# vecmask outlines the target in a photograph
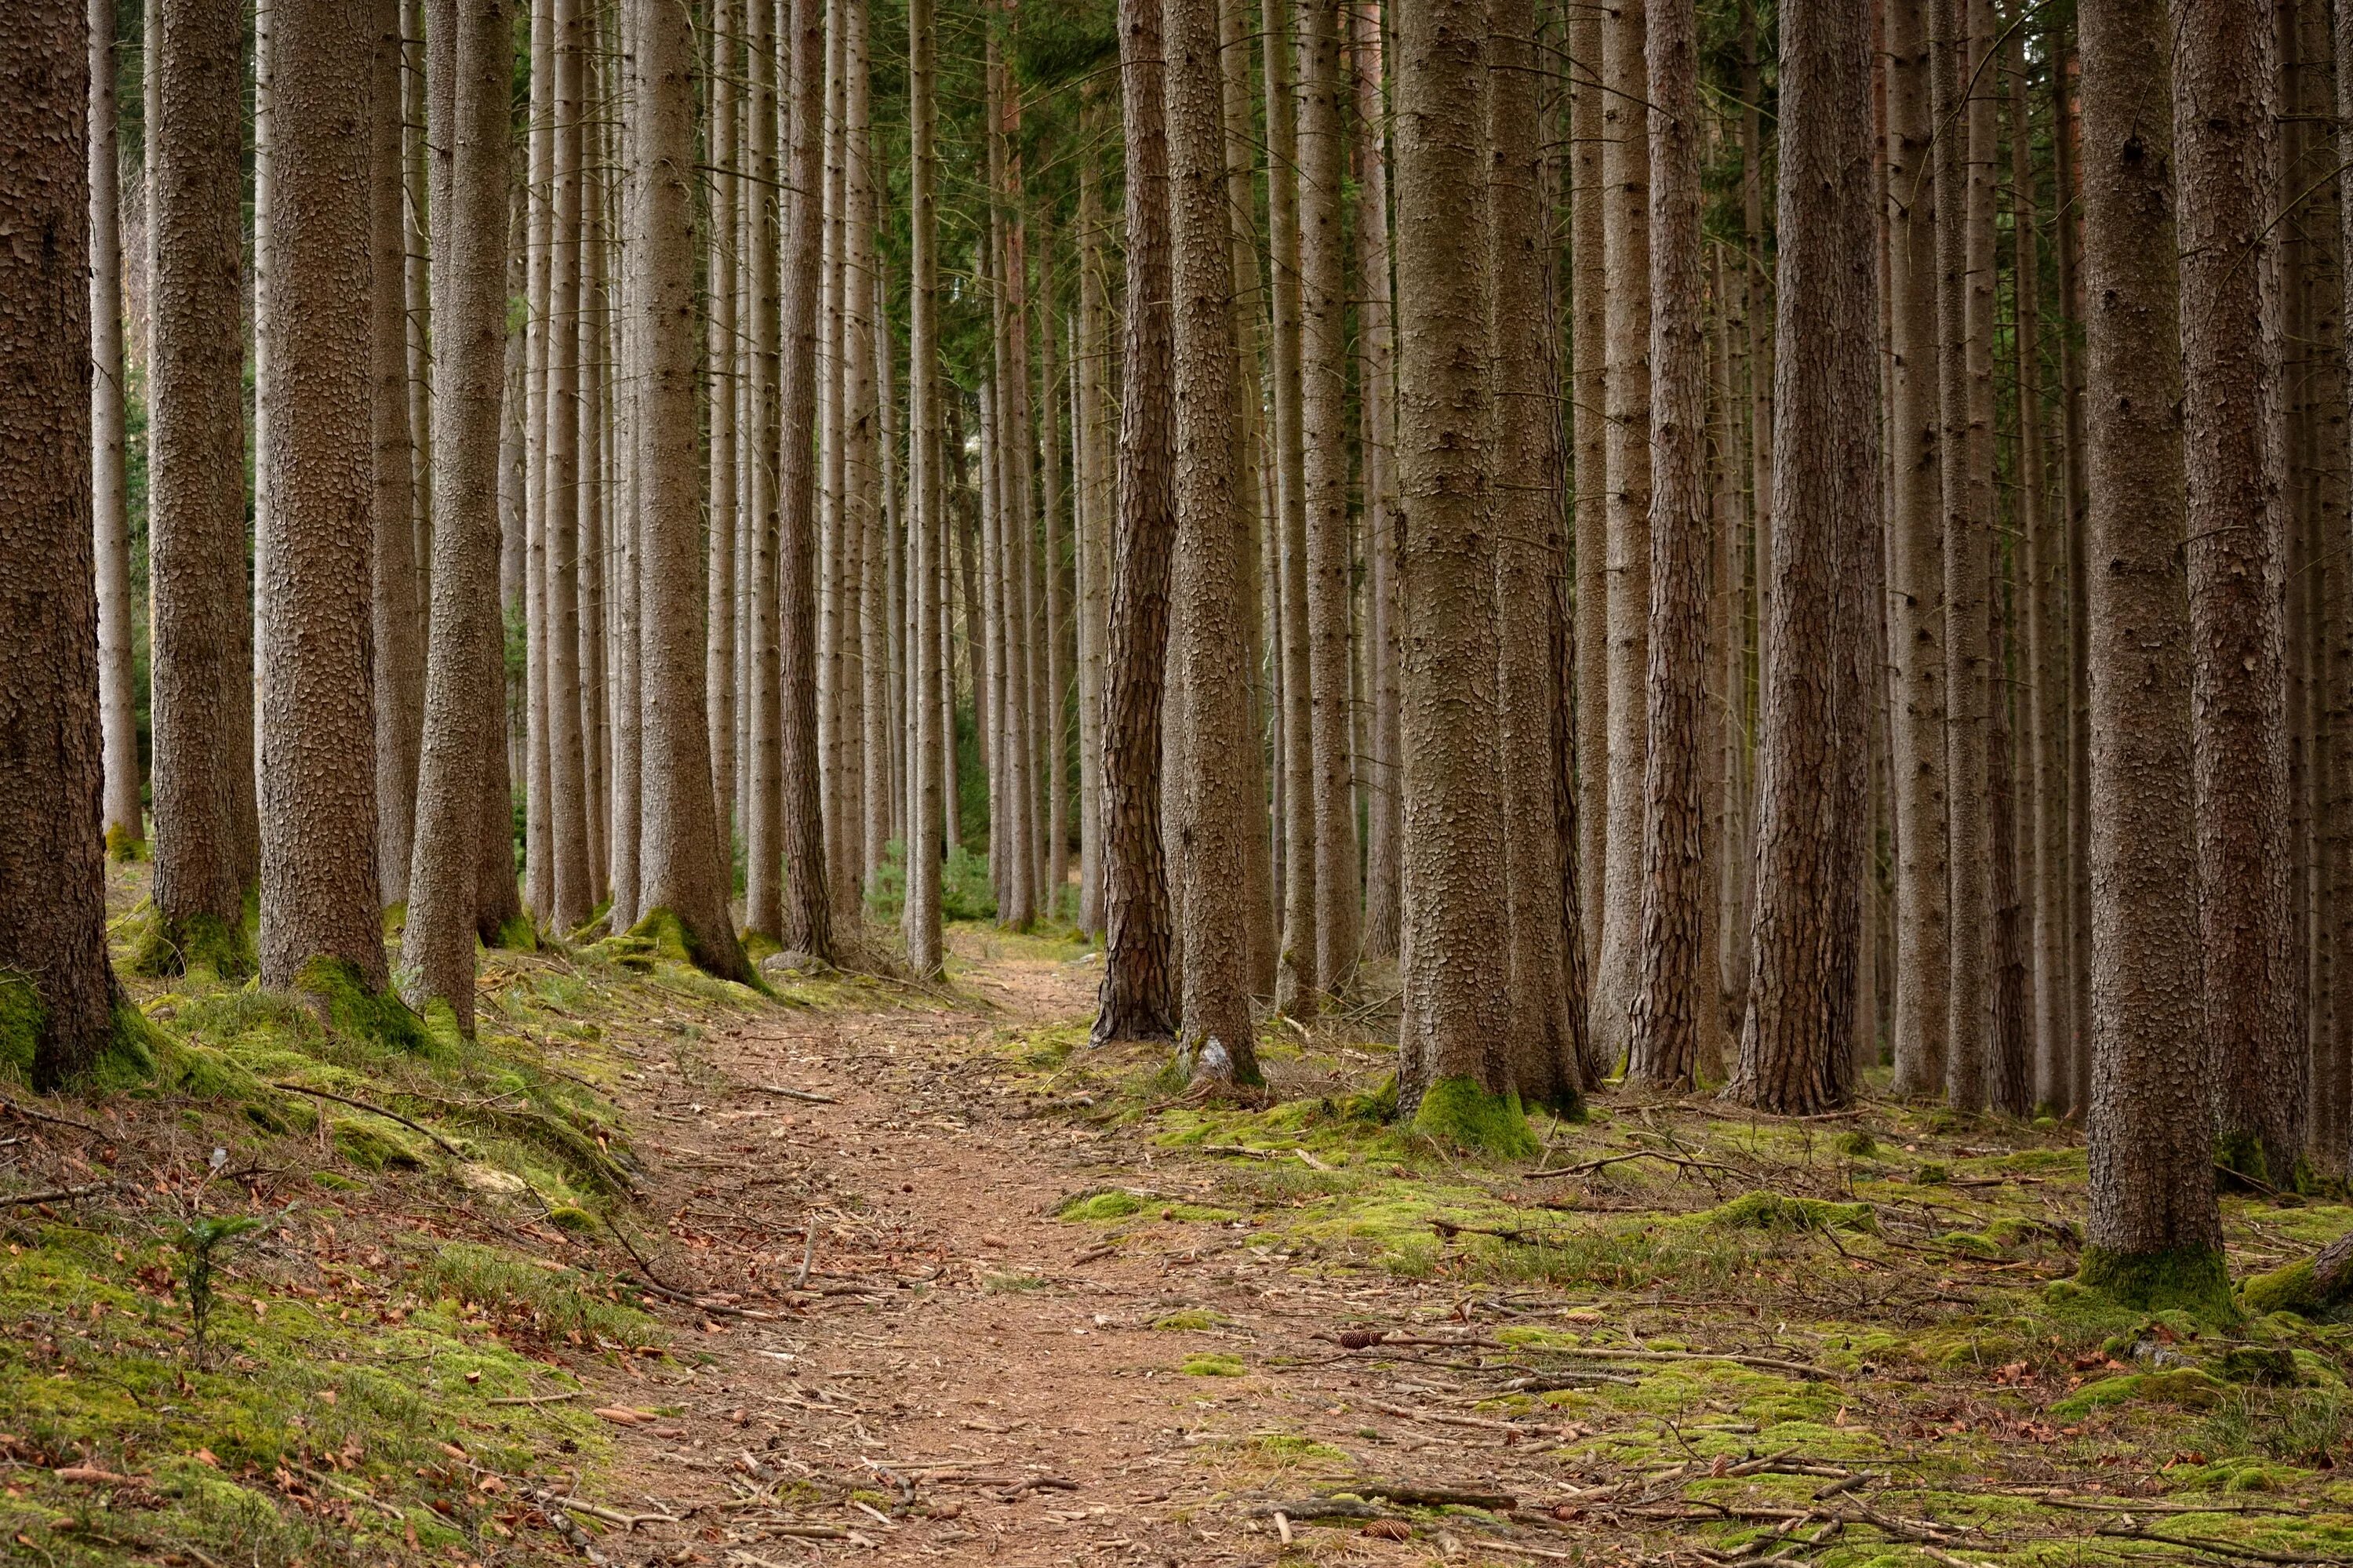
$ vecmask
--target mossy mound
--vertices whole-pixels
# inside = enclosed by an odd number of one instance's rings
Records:
[[[1494,1094],[1467,1076],[1441,1079],[1426,1089],[1410,1124],[1414,1131],[1440,1142],[1503,1158],[1527,1158],[1536,1153],[1539,1147],[1516,1091]]]
[[[118,863],[134,863],[143,862],[149,858],[149,848],[143,834],[135,828],[121,823],[113,823],[107,828],[105,837],[106,851],[109,860]]]
[[[1715,1208],[1692,1216],[1693,1222],[1715,1227],[1789,1232],[1825,1232],[1832,1230],[1875,1232],[1878,1224],[1869,1204],[1791,1197],[1765,1191],[1744,1194]]]
[[[158,1030],[128,1000],[118,1000],[112,1007],[109,1036],[98,1054],[77,1076],[74,1086],[80,1091],[100,1094],[128,1090],[152,1080],[157,1072],[157,1056],[167,1044]],[[47,1010],[30,979],[18,973],[0,969],[0,1075],[12,1075],[26,1083],[34,1083],[37,1053],[47,1024]]]
[[[1180,1370],[1185,1375],[1210,1377],[1239,1377],[1246,1374],[1246,1366],[1238,1357],[1219,1352],[1205,1352],[1189,1356],[1181,1363]]]
[[[2207,1320],[2229,1321],[2239,1315],[2231,1295],[2223,1255],[2216,1249],[2191,1247],[2146,1254],[2125,1254],[2093,1245],[2085,1250],[2075,1278],[2080,1286],[2138,1310],[2180,1308]]]
[[[134,939],[129,966],[137,974],[153,977],[209,974],[225,980],[251,974],[257,967],[252,927],[246,919],[227,923],[214,916],[200,914],[177,923],[168,922],[151,906],[134,917]]]
[[[2204,1410],[2214,1406],[2226,1386],[2202,1369],[2183,1367],[2148,1372],[2123,1374],[2092,1383],[2051,1406],[2052,1414],[2065,1420],[2113,1405],[2134,1402],[2164,1404],[2188,1409]]]
[[[319,1011],[331,1029],[396,1051],[429,1054],[439,1045],[421,1017],[391,991],[371,988],[355,966],[345,960],[322,957],[311,960],[297,975],[293,990]]]

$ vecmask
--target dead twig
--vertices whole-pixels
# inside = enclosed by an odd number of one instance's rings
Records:
[[[0,1198],[0,1208],[35,1205],[46,1202],[69,1201],[113,1190],[118,1183],[108,1181],[69,1188],[39,1192]]]
[[[269,1086],[290,1093],[304,1095],[332,1101],[384,1118],[404,1126],[428,1139],[454,1159],[463,1160],[467,1157],[450,1141],[430,1128],[405,1116],[363,1100],[302,1084],[273,1080]]]

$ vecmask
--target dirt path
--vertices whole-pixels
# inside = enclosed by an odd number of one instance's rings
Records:
[[[1386,1315],[1443,1303],[1431,1287],[1403,1281],[1345,1291],[1290,1275],[1282,1256],[1243,1244],[1240,1224],[1163,1223],[1115,1247],[1096,1229],[1053,1217],[1063,1199],[1093,1187],[1207,1189],[1139,1139],[1031,1112],[976,1047],[996,1029],[1078,1019],[1088,1010],[1093,966],[1000,957],[965,979],[1002,1010],[772,1016],[645,1067],[634,1108],[654,1142],[656,1215],[678,1215],[661,1266],[704,1287],[723,1279],[758,1311],[798,1273],[810,1213],[816,1234],[807,1287],[774,1321],[683,1313],[679,1361],[709,1360],[690,1377],[663,1370],[598,1390],[601,1398],[663,1414],[620,1431],[624,1466],[598,1492],[615,1512],[662,1511],[682,1520],[608,1535],[600,1551],[616,1563],[785,1562],[848,1550],[855,1561],[1234,1563],[1271,1559],[1279,1528],[1244,1505],[1203,1508],[1247,1469],[1262,1480],[1268,1436],[1309,1434],[1362,1447],[1365,1416],[1335,1407],[1347,1372],[1185,1375],[1188,1357],[1343,1359],[1314,1333],[1376,1298]],[[1424,1450],[1451,1484],[1505,1482],[1493,1462],[1514,1440],[1470,1425],[1409,1436],[1391,1453]],[[1430,1547],[1350,1535],[1345,1561],[1422,1561]],[[761,1084],[824,1094],[836,1104],[802,1103],[760,1090]],[[1213,1327],[1155,1329],[1179,1312]]]

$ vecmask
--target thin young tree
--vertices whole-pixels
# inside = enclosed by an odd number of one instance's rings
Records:
[[[1126,164],[1126,326],[1104,681],[1102,781],[1104,967],[1092,1042],[1173,1039],[1177,1024],[1174,943],[1161,833],[1161,733],[1170,565],[1176,533],[1169,191],[1160,0],[1121,0],[1118,16]]]
[[[510,803],[505,797],[503,631],[498,596],[500,433],[506,341],[506,239],[512,137],[508,97],[513,63],[509,0],[429,0],[430,144],[446,175],[435,181],[429,281],[435,332],[431,602],[417,818],[401,957],[407,1001],[420,1009],[435,999],[448,1003],[461,1030],[472,1029],[477,918],[501,889],[506,903],[515,900]],[[492,808],[507,821],[500,834],[501,864],[484,865],[482,822]]]
[[[259,800],[262,828],[259,948],[263,984],[285,990],[307,982],[310,967],[324,959],[373,992],[388,985],[376,860],[375,703],[371,655],[372,593],[371,326],[366,313],[345,308],[401,279],[371,280],[369,118],[375,40],[366,5],[352,0],[280,0],[269,36],[274,156],[269,200],[258,217],[268,232],[272,258],[264,308],[275,323],[263,405],[270,504],[261,514]]]
[[[1499,646],[1484,447],[1492,402],[1483,352],[1487,334],[1490,43],[1486,0],[1433,0],[1399,8],[1397,80],[1399,504],[1404,514],[1402,709],[1405,755],[1401,1034],[1398,1079],[1399,1112],[1433,1132],[1505,1151],[1533,1148],[1504,1054],[1505,962],[1490,925],[1504,898],[1498,740],[1493,694]]]
[[[204,966],[229,975],[249,967],[253,958],[245,933],[240,821],[253,795],[249,732],[242,363],[242,8],[237,0],[157,0],[156,115],[147,130],[153,154],[150,466],[151,694],[157,939],[142,957],[142,967],[173,971]]]
[[[1570,398],[1573,466],[1573,644],[1578,650],[1574,702],[1577,834],[1575,851],[1588,971],[1597,965],[1608,853],[1608,620],[1606,436],[1607,366],[1604,157],[1606,91],[1600,79],[1604,7],[1578,5],[1567,13],[1565,27],[1569,56],[1586,68],[1572,73],[1568,166]],[[1603,1069],[1589,1027],[1586,1087],[1597,1087]]]
[[[112,1039],[120,994],[107,953],[97,599],[93,587],[91,372],[88,150],[91,33],[81,0],[37,0],[17,10],[0,42],[0,223],[16,240],[0,256],[0,615],[7,651],[0,670],[0,992],[28,1029],[35,1086],[53,1089],[93,1064]]]
[[[732,850],[736,761],[736,555],[738,474],[737,405],[741,379],[737,274],[743,239],[736,222],[749,184],[740,178],[738,111],[746,64],[743,53],[744,0],[719,0],[711,12],[710,46],[714,62],[706,78],[708,133],[712,163],[706,269],[710,292],[706,347],[709,465],[706,493],[711,543],[706,622],[706,717],[713,752],[713,794],[720,840]]]
[[[1358,197],[1356,258],[1359,288],[1359,384],[1364,451],[1366,550],[1369,609],[1364,631],[1371,646],[1371,748],[1366,769],[1366,900],[1363,947],[1366,959],[1394,959],[1398,943],[1398,727],[1397,553],[1393,515],[1395,483],[1395,346],[1388,204],[1388,155],[1380,0],[1346,0],[1353,41],[1350,56],[1355,86]]]
[[[2296,956],[2290,922],[2284,546],[2286,520],[2280,371],[2280,257],[2273,234],[2279,171],[2276,49],[2272,16],[2243,7],[2192,8],[2177,20],[2173,110],[2181,250],[2182,376],[2199,392],[2183,405],[2189,587],[2193,646],[2192,735],[2203,974],[2203,1048],[2215,1074],[2220,1159],[2265,1182],[2291,1183],[2304,1157],[2309,1050],[2296,1020]]]
[[[1176,541],[1170,591],[1170,652],[1184,695],[1179,747],[1195,764],[1177,786],[1172,833],[1183,845],[1175,858],[1183,877],[1181,1067],[1188,1078],[1248,1085],[1261,1081],[1249,996],[1249,948],[1243,852],[1257,805],[1244,794],[1247,703],[1239,620],[1246,601],[1237,570],[1236,508],[1247,466],[1235,461],[1238,385],[1218,0],[1166,0],[1164,43],[1171,220]]]
[[[774,5],[747,4],[746,52],[750,69],[744,180],[752,230],[747,259],[748,370],[741,446],[747,514],[737,564],[745,579],[738,635],[744,685],[744,759],[745,924],[752,932],[775,938],[783,932],[783,729],[777,552],[779,533],[781,310],[778,246],[784,189],[777,177],[779,141],[790,132],[789,113],[780,119],[777,86],[780,60],[772,28]]]
[[[689,957],[712,974],[748,982],[754,978],[730,918],[717,837],[703,696],[703,637],[696,596],[702,528],[697,442],[695,343],[674,326],[691,317],[694,271],[689,216],[695,177],[690,19],[683,8],[657,0],[635,0],[637,74],[630,266],[641,461],[637,478],[641,658],[648,699],[642,704],[641,917],[674,916]]]
[[[369,159],[371,253],[370,341],[373,543],[372,633],[375,693],[376,838],[381,895],[388,906],[407,902],[424,697],[424,606],[414,511],[415,458],[410,422],[406,197],[400,0],[371,0],[372,56]]]
[[[942,965],[940,867],[944,815],[954,773],[942,764],[953,731],[944,726],[944,541],[936,435],[937,412],[936,47],[932,0],[908,0],[910,272],[909,456],[908,507],[911,619],[908,733],[909,816],[903,922],[911,968],[920,976],[936,976]]]
[[[546,691],[545,733],[548,773],[547,841],[552,860],[549,902],[543,912],[558,933],[584,925],[596,898],[589,857],[586,747],[582,709],[579,608],[580,376],[579,354],[582,239],[584,19],[582,0],[554,0],[551,20],[551,143],[543,449],[543,506],[545,652],[542,673]]]
[[[92,490],[98,625],[99,694],[104,766],[104,835],[110,855],[125,861],[144,857],[145,841],[138,749],[125,437],[125,366],[114,7],[111,0],[89,0],[88,188],[90,192]]]
[[[1879,527],[1876,188],[1872,168],[1872,0],[1787,0],[1781,11],[1780,127],[1774,492],[1779,502],[1767,595],[1769,660],[1758,749],[1754,972],[1729,1097],[1778,1114],[1813,1114],[1844,1106],[1852,1096],[1869,714],[1876,646],[1869,632]]]
[[[2227,1288],[2214,1178],[2209,1064],[2185,1044],[2200,1038],[2202,1023],[2191,730],[2193,657],[2184,558],[2187,527],[2183,467],[2179,286],[2170,115],[2170,58],[2172,37],[2164,0],[2084,0],[2078,12],[2083,63],[2084,291],[2101,306],[2087,315],[2088,385],[2111,393],[2086,398],[2087,553],[2091,718],[2092,1094],[2088,1121],[2090,1202],[2081,1281],[2138,1306],[2179,1299],[2219,1303]]]

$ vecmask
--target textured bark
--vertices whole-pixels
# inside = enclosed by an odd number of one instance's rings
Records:
[[[2073,1108],[2087,1115],[2091,1079],[2091,930],[2088,547],[2088,447],[2080,359],[2071,332],[2059,339],[2067,570],[2074,612],[2070,618],[2069,819],[2071,842],[2074,843],[2070,906]],[[2063,216],[2056,227],[2056,258],[2061,314],[2081,325],[2085,314],[2080,260],[2082,194],[2075,151],[2081,133],[2075,85],[2077,64],[2072,36],[2062,37],[2053,77],[2055,205]]]
[[[1103,752],[1104,970],[1092,1042],[1173,1038],[1176,1025],[1173,941],[1161,834],[1160,736],[1170,561],[1175,540],[1173,361],[1168,173],[1160,7],[1155,0],[1121,0],[1119,20],[1126,166],[1126,333],[1106,651]]]
[[[910,250],[909,491],[912,636],[909,730],[910,816],[903,916],[910,966],[920,977],[938,974],[942,963],[939,871],[944,812],[948,796],[943,779],[943,650],[944,620],[944,542],[936,447],[937,338],[935,180],[936,70],[932,0],[908,0]]]
[[[642,698],[641,911],[673,915],[698,965],[725,978],[747,981],[752,976],[730,919],[716,830],[702,690],[703,641],[695,595],[701,551],[701,489],[696,461],[695,344],[684,326],[691,319],[693,263],[689,210],[694,176],[689,18],[681,9],[657,0],[633,0],[638,8],[632,284],[642,469],[637,482]]]
[[[1603,7],[1572,9],[1565,21],[1569,54],[1588,68],[1571,76],[1569,185],[1572,474],[1575,487],[1573,546],[1575,644],[1579,652],[1575,692],[1576,756],[1578,833],[1576,852],[1588,969],[1598,964],[1608,852],[1608,594],[1607,373],[1605,104],[1608,97],[1599,73],[1603,56]],[[1585,1087],[1597,1088],[1605,1067],[1591,1030]]]
[[[429,142],[438,165],[448,169],[432,202],[431,302],[436,329],[431,618],[417,827],[401,959],[414,1006],[438,998],[450,1004],[461,1029],[472,1028],[477,915],[501,884],[508,902],[515,896],[510,826],[501,823],[498,866],[483,863],[484,821],[491,811],[512,822],[504,774],[502,627],[498,599],[498,462],[506,332],[506,216],[512,138],[508,100],[512,49],[508,0],[433,0]]]
[[[1649,532],[1651,390],[1649,291],[1627,281],[1649,277],[1649,156],[1642,113],[1647,98],[1644,0],[1621,0],[1602,23],[1604,254],[1607,275],[1620,283],[1605,290],[1606,677],[1606,849],[1590,1023],[1596,1050],[1605,1065],[1622,1060],[1629,1042],[1629,1016],[1639,985],[1643,786],[1648,749],[1647,694],[1651,560]]]
[[[2076,847],[2067,835],[2066,810],[2068,678],[2062,603],[2065,587],[2064,509],[2051,505],[2042,370],[2040,269],[2031,131],[2022,38],[2014,34],[2010,46],[2018,451],[2017,525],[2026,579],[2023,596],[2030,853],[2028,885],[2031,971],[2032,1102],[2059,1114],[2072,1108],[2069,909],[2070,858]]]
[[[1366,797],[1366,893],[1363,951],[1369,959],[1395,957],[1398,940],[1399,767],[1397,545],[1393,514],[1396,484],[1395,352],[1388,202],[1388,169],[1380,0],[1350,0],[1357,135],[1357,240],[1359,383],[1365,482],[1364,518],[1369,613],[1363,631],[1370,645],[1371,749],[1361,771]]]
[[[1067,881],[1069,765],[1067,691],[1071,662],[1065,631],[1069,618],[1064,591],[1063,484],[1060,459],[1060,334],[1056,319],[1053,258],[1046,243],[1040,243],[1038,263],[1040,284],[1037,396],[1033,401],[1040,503],[1037,571],[1042,621],[1039,660],[1043,668],[1038,715],[1041,750],[1039,772],[1044,830],[1039,892],[1040,914],[1058,923],[1063,916],[1062,893]],[[1246,683],[1241,736],[1248,736]]]
[[[160,0],[154,187],[150,455],[153,781],[156,861],[153,891],[167,960],[176,966],[206,931],[234,934],[243,919],[239,823],[254,789],[248,747],[244,442],[242,399],[240,6],[232,0]],[[228,961],[237,946],[231,942],[207,960]]]
[[[1489,531],[1495,573],[1492,592],[1499,659],[1492,679],[1501,776],[1502,857],[1508,983],[1504,1053],[1511,1081],[1525,1103],[1574,1109],[1583,1088],[1581,1006],[1572,1012],[1564,948],[1569,937],[1559,887],[1562,827],[1556,795],[1558,666],[1554,658],[1552,585],[1567,569],[1550,396],[1554,377],[1546,295],[1544,207],[1539,175],[1544,156],[1533,0],[1492,0],[1487,9],[1491,77],[1488,93],[1490,288],[1484,330],[1493,378],[1489,397]]]
[[[1757,756],[1757,893],[1752,938],[1754,971],[1729,1098],[1778,1114],[1812,1114],[1846,1105],[1852,1094],[1868,770],[1867,740],[1876,639],[1868,635],[1881,524],[1877,439],[1875,185],[1871,164],[1873,32],[1870,0],[1793,0],[1781,10],[1780,129],[1774,489],[1782,501],[1768,567],[1766,676]]]
[[[1249,952],[1243,848],[1256,809],[1243,789],[1247,712],[1234,514],[1248,468],[1236,460],[1237,372],[1218,0],[1166,0],[1165,47],[1172,260],[1176,545],[1169,593],[1170,657],[1186,696],[1177,746],[1195,764],[1179,784],[1170,830],[1183,848],[1174,858],[1182,870],[1182,1029],[1178,1060],[1189,1077],[1249,1084],[1261,1081],[1249,996]]]
[[[1282,0],[1261,0],[1269,228],[1270,369],[1273,447],[1271,528],[1278,627],[1281,874],[1283,885],[1276,993],[1277,1007],[1293,1017],[1314,1017],[1324,980],[1317,973],[1318,929],[1312,657],[1310,644],[1302,384],[1303,340],[1297,106],[1289,18]]]
[[[1707,888],[1701,769],[1704,737],[1709,566],[1705,448],[1706,369],[1704,318],[1696,13],[1692,0],[1650,0],[1647,42],[1650,175],[1650,408],[1649,634],[1638,980],[1629,1022],[1627,1081],[1654,1092],[1682,1092],[1694,1083],[1703,1033],[1719,1027],[1715,954],[1707,940]]]
[[[2086,1275],[2113,1277],[2163,1262],[2178,1278],[2198,1266],[2221,1274],[2221,1232],[2211,1166],[2212,1125],[2205,1063],[2183,1044],[2199,1037],[2200,1001],[2196,847],[2192,829],[2192,642],[2182,558],[2185,538],[2180,400],[2182,369],[2169,117],[2149,107],[2169,103],[2168,29],[2162,0],[2084,0],[2078,13],[2083,43],[2084,259],[2090,385],[2109,390],[2087,407],[2089,645],[2091,663],[2092,1097],[2087,1131],[2091,1178]]]
[[[1316,980],[1322,990],[1338,994],[1350,983],[1361,943],[1359,853],[1353,764],[1351,593],[1345,255],[1342,226],[1343,136],[1341,123],[1341,20],[1338,0],[1298,0],[1299,69],[1297,124],[1302,471],[1301,499],[1306,548],[1304,588],[1314,831]]]
[[[373,540],[372,630],[375,694],[376,853],[382,895],[387,906],[406,902],[423,715],[422,585],[413,514],[414,463],[410,424],[406,204],[399,0],[370,0],[371,108],[369,120],[370,240],[370,368]]]
[[[142,852],[144,831],[136,727],[124,418],[123,260],[116,101],[115,19],[112,0],[89,0],[87,10],[89,246],[93,548],[96,587],[98,685],[102,743],[104,834],[109,852],[121,858],[137,858]]]
[[[749,185],[737,173],[740,148],[739,105],[747,69],[743,54],[746,0],[716,0],[711,14],[712,47],[716,62],[707,83],[712,213],[706,264],[709,291],[706,359],[709,461],[706,500],[710,549],[706,623],[706,721],[712,747],[714,805],[721,843],[732,853],[736,767],[736,538],[739,528],[737,406],[744,370],[737,313],[738,268],[746,242],[740,225]]]
[[[1944,1086],[1949,968],[1949,829],[1947,813],[1946,694],[1941,430],[1937,372],[1936,177],[1934,171],[1927,0],[1890,0],[1889,215],[1894,295],[1890,312],[1893,360],[1891,473],[1894,493],[1889,566],[1890,641],[1896,669],[1890,719],[1897,837],[1896,979],[1894,1001],[1894,1089],[1900,1097],[1936,1093]]]
[[[91,35],[81,0],[36,0],[16,11],[0,54],[0,223],[15,238],[0,260],[0,625],[5,625],[6,657],[0,659],[0,970],[12,991],[28,985],[38,1017],[32,1038],[34,1085],[50,1090],[92,1064],[109,1041],[120,996],[106,951],[101,736],[90,480],[92,461],[89,144]]]
[[[577,320],[579,391],[577,517],[579,571],[579,658],[589,886],[592,902],[610,889],[610,705],[607,624],[611,608],[607,588],[607,556],[612,536],[610,458],[607,447],[610,349],[608,281],[604,187],[614,161],[606,145],[605,45],[597,10],[585,17],[583,68],[593,109],[590,133],[583,150],[581,177],[581,299]],[[728,814],[722,812],[718,833],[723,854],[730,845]],[[714,764],[714,778],[726,777]]]
[[[864,898],[892,835],[892,779],[890,633],[893,550],[877,460],[878,428],[876,201],[874,185],[879,162],[872,150],[869,20],[864,0],[850,0],[846,11],[848,63],[846,137],[849,144],[845,319],[848,387],[847,469],[849,527],[860,558],[858,622],[862,801],[862,830],[850,892],[859,928],[862,927]]]
[[[578,500],[580,484],[578,323],[580,311],[583,22],[581,0],[554,0],[552,21],[552,141],[543,498],[546,723],[549,775],[548,834],[552,863],[548,918],[560,933],[586,923],[596,897],[588,854],[586,743],[581,720]]]
[[[1491,933],[1504,891],[1493,674],[1499,653],[1483,440],[1491,418],[1482,344],[1490,255],[1484,176],[1489,138],[1488,30],[1484,0],[1432,0],[1400,9],[1398,70],[1398,472],[1403,529],[1404,906],[1398,1096],[1400,1111],[1410,1115],[1435,1086],[1461,1079],[1493,1094],[1513,1086],[1504,1053],[1507,960]]]
[[[259,786],[262,839],[259,958],[264,984],[287,989],[317,959],[345,962],[371,991],[387,984],[375,848],[375,703],[372,678],[370,320],[347,303],[370,298],[369,116],[374,37],[367,0],[281,0],[271,33],[272,132],[281,149],[262,221],[269,233],[273,260],[265,308],[277,323],[263,411],[281,427],[264,436],[272,499],[257,548],[262,565]]]
[[[2296,1016],[2288,876],[2290,853],[2285,702],[2284,429],[2279,401],[2280,259],[2271,233],[2280,176],[2275,111],[2277,56],[2271,19],[2253,8],[2225,8],[2179,33],[2173,112],[2179,181],[2183,377],[2200,391],[2183,406],[2189,588],[2193,645],[2192,736],[2201,943],[2204,962],[2203,1049],[2215,1075],[2217,1123],[2226,1159],[2269,1181],[2287,1181],[2304,1155],[2308,1053]]]
[[[1076,356],[1078,482],[1078,673],[1081,854],[1078,927],[1091,937],[1103,931],[1103,821],[1101,789],[1110,574],[1109,535],[1113,499],[1105,436],[1105,360],[1109,353],[1101,180],[1093,136],[1082,136],[1078,196],[1080,249]],[[1099,102],[1090,96],[1083,112],[1099,124]]]
[[[525,628],[522,785],[525,803],[524,901],[535,924],[551,925],[555,857],[552,841],[554,785],[549,727],[548,525],[550,320],[554,135],[554,0],[531,0],[528,58],[530,90],[527,135],[524,418],[524,539],[522,595]]]
[[[748,474],[747,545],[737,563],[748,579],[738,638],[744,641],[746,718],[745,762],[746,927],[755,933],[776,938],[783,930],[783,729],[777,556],[779,529],[778,481],[782,462],[779,386],[782,350],[778,253],[782,203],[788,198],[778,185],[780,132],[789,132],[789,111],[780,117],[777,88],[780,47],[769,26],[776,7],[756,2],[747,5],[746,43],[750,71],[745,178],[751,201],[749,370],[744,459]]]
[[[818,718],[816,447],[818,319],[822,208],[817,195],[821,170],[824,23],[818,0],[792,0],[789,37],[792,75],[787,217],[782,250],[785,279],[779,389],[781,437],[777,488],[780,513],[778,589],[781,637],[783,845],[786,871],[784,918],[780,935],[786,946],[829,960],[834,946],[820,788]]]

